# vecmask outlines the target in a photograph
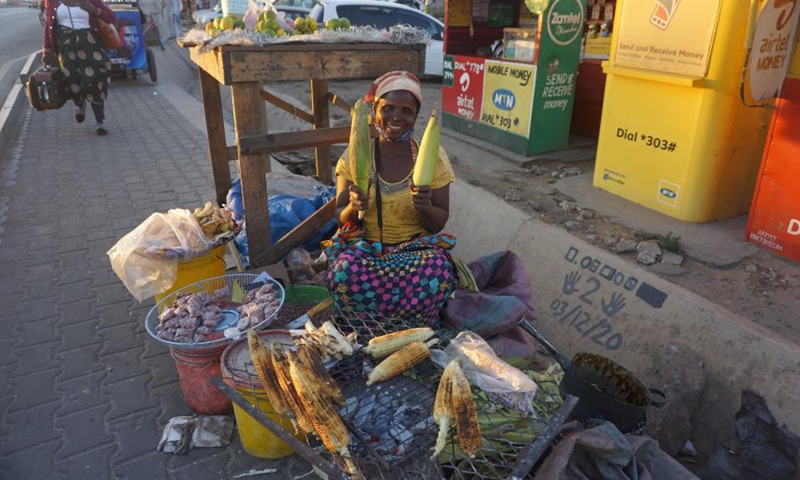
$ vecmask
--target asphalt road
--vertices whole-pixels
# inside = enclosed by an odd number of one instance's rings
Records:
[[[15,81],[18,81],[19,73],[28,56],[35,51],[41,49],[43,38],[43,29],[38,20],[38,10],[25,7],[9,6],[0,6],[0,106],[4,102]]]

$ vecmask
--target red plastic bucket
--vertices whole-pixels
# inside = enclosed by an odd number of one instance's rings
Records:
[[[169,348],[174,359],[184,397],[188,406],[197,413],[211,415],[224,414],[232,411],[232,401],[209,382],[212,377],[221,377],[220,358],[227,345],[224,344],[204,349],[181,349],[174,347]]]

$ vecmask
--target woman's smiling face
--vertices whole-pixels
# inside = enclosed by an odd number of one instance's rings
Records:
[[[415,96],[408,91],[399,90],[389,92],[381,97],[376,104],[376,123],[383,131],[385,136],[390,139],[395,140],[406,132],[412,129],[416,121],[419,108],[419,104]]]

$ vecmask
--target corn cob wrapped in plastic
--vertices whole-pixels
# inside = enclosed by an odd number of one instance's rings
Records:
[[[369,107],[359,99],[352,108],[351,115],[352,117],[349,144],[349,169],[353,176],[354,183],[364,194],[369,195],[369,189],[372,166],[372,159],[370,147]],[[363,218],[364,212],[359,210],[358,215],[359,220]]]
[[[413,172],[412,178],[415,186],[429,186],[433,180],[439,157],[440,143],[440,130],[438,120],[435,109],[431,114],[430,118],[420,144],[418,153]]]
[[[406,345],[415,341],[426,341],[434,335],[434,330],[428,327],[413,328],[391,333],[377,337],[371,339],[365,348],[365,352],[376,358],[381,358],[392,354]]]
[[[435,344],[438,340],[434,339],[424,343],[421,341],[415,341],[405,346],[385,359],[374,368],[368,375],[366,386],[388,380],[408,370],[425,359],[429,357],[430,352],[429,347]]]

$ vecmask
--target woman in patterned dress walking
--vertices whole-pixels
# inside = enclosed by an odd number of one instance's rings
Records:
[[[45,63],[52,64],[56,55],[65,76],[68,95],[76,105],[75,117],[78,124],[84,121],[87,102],[91,105],[96,121],[95,131],[99,136],[108,133],[105,124],[104,106],[108,91],[111,67],[109,58],[101,45],[97,31],[99,19],[113,25],[115,21],[115,14],[99,0],[46,0],[45,7],[46,11],[43,52]]]

